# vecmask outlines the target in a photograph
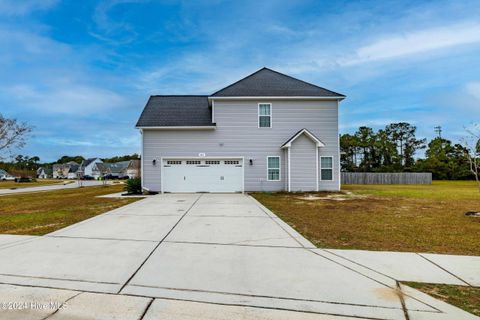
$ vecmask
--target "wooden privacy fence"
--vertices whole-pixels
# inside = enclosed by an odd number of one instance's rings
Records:
[[[432,173],[412,173],[408,172],[404,173],[372,173],[350,172],[341,172],[341,183],[344,184],[432,184]]]

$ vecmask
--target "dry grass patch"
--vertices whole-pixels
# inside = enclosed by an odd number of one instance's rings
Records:
[[[480,316],[480,288],[476,287],[459,286],[455,285],[431,284],[408,282],[405,284],[423,292],[435,298],[458,307],[477,316]]]
[[[129,198],[122,199],[114,198],[97,198],[97,196],[119,192],[123,191],[123,185],[108,185],[110,186],[87,187],[26,194],[21,194],[6,196],[0,196],[0,233],[34,235],[41,235],[52,232],[78,222],[136,201],[141,199]]]
[[[316,193],[300,194],[278,193],[253,193],[252,195],[317,246],[330,248],[424,252],[472,255],[480,255],[480,243],[478,237],[480,233],[480,218],[466,217],[463,213],[480,209],[480,195],[473,182],[436,182],[432,185],[422,186],[401,186],[395,185],[369,186],[359,185],[343,187],[344,191],[339,193]]]

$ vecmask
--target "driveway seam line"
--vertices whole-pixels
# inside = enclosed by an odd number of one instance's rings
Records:
[[[52,313],[41,319],[41,320],[45,320],[53,316],[60,311],[60,310],[66,303],[80,295],[84,293],[83,292],[79,292],[79,293],[74,295],[71,297],[67,299],[63,302],[62,303],[59,308],[58,308]]]
[[[392,289],[396,289],[392,287],[391,286],[384,283],[379,280],[373,278],[360,272],[360,271],[354,269],[332,259],[324,256],[320,254],[312,249],[307,249],[311,252],[319,256],[339,265],[360,275],[378,283]],[[425,305],[430,307],[435,310],[436,310],[440,312],[442,311],[435,307],[416,298],[406,294],[406,296],[408,296],[413,299]],[[324,251],[326,251],[323,249],[318,249]],[[396,281],[395,279],[392,280]]]
[[[145,309],[139,319],[140,320],[142,320],[145,316],[153,303],[155,299],[156,298],[151,298],[151,299],[147,305]]]
[[[185,212],[169,231],[158,243],[135,271],[128,279],[118,292],[119,293],[128,285],[133,278],[144,265],[157,249],[170,234],[176,227],[187,214],[194,206],[200,199],[203,195],[204,194],[200,194],[198,197]]]
[[[392,280],[396,281],[398,280],[393,277],[388,275],[374,269],[370,267],[364,265],[348,258],[335,253],[330,251],[332,249],[319,249],[321,250],[329,253],[342,259],[346,260],[359,266],[363,267],[379,274],[388,278],[392,279]]]
[[[142,242],[157,242],[160,240],[147,240],[133,239],[129,239],[109,238],[103,238],[89,237],[71,236],[55,235],[49,236],[47,235],[43,237],[54,238],[67,238],[76,239],[95,240],[99,240],[118,241],[123,241]]]
[[[302,243],[288,231],[279,223],[273,219],[273,217],[269,215],[267,211],[265,211],[265,207],[259,202],[251,196],[247,194],[246,196],[262,210],[265,214],[266,215],[285,232],[296,242],[303,248],[307,249],[306,248],[303,243]]]
[[[12,277],[27,278],[32,279],[53,280],[64,281],[79,282],[97,284],[121,285],[123,283],[111,282],[96,281],[82,280],[75,279],[61,278],[50,277],[32,276],[24,275],[4,274],[0,274],[0,276]]]
[[[281,297],[262,295],[256,295],[240,293],[224,292],[220,291],[216,291],[197,289],[193,289],[175,288],[154,286],[144,285],[136,285],[134,284],[130,286],[137,287],[141,287],[155,289],[160,289],[172,291],[193,292],[215,294],[234,296],[239,296],[255,298],[261,298],[279,300],[281,300],[307,302],[319,303],[339,305],[344,305],[361,307],[370,308],[377,308],[393,310],[401,310],[401,307],[389,307],[374,305],[363,304],[347,303],[332,301],[323,300],[307,299],[296,298],[286,297]],[[420,311],[432,313],[436,313],[437,312],[425,310],[416,310]]]
[[[398,292],[398,293],[401,303],[405,318],[405,320],[410,320],[410,319],[406,305],[406,304],[402,290],[401,286],[400,285],[399,281],[396,281],[396,285]]]
[[[461,281],[471,287],[473,287],[471,284],[461,278],[443,267],[436,263],[432,261],[426,257],[419,253],[415,253],[430,263],[434,265],[444,271]]]
[[[218,243],[200,242],[182,241],[166,240],[165,243],[189,244],[198,245],[209,245],[230,246],[250,247],[265,248],[270,248],[291,249],[304,249],[306,248],[300,247],[281,246],[265,245],[253,245],[247,244],[227,243]]]
[[[258,305],[240,304],[236,303],[232,304],[216,302],[209,302],[196,300],[165,297],[157,297],[157,299],[177,301],[193,302],[196,303],[218,305],[224,306],[243,307],[254,308],[268,310],[288,311],[290,312],[310,314],[321,315],[326,315],[344,317],[355,319],[370,320],[385,320],[385,318],[374,318],[366,316],[361,316],[340,314],[334,313],[318,312],[306,310],[293,309],[289,308],[274,307],[256,306]],[[141,295],[128,294],[129,296],[142,297]]]

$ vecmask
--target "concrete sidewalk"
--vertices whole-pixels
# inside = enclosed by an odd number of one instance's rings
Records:
[[[73,181],[72,183],[64,184],[44,185],[46,186],[29,187],[13,189],[0,189],[0,196],[5,195],[10,195],[28,193],[38,192],[53,191],[57,190],[77,188],[82,187],[86,187],[103,185],[105,183],[102,181],[94,181],[96,180],[90,181],[86,180],[79,183],[78,181]],[[111,184],[111,181],[107,181],[106,184]]]
[[[316,249],[310,242],[249,196],[238,194],[164,194],[150,197],[60,230],[46,236],[24,238],[14,237],[0,238],[0,301],[57,301],[55,306],[41,310],[29,308],[21,311],[1,311],[0,319],[159,319],[350,319],[478,319],[464,311],[433,299],[413,289],[401,286],[397,280],[419,280],[423,274],[430,283],[433,278],[446,283],[477,283],[475,269],[461,268],[465,262],[456,263],[443,256],[426,256],[432,263],[418,255],[408,260],[420,269],[413,279],[399,267],[406,259],[395,254]],[[453,259],[468,259],[462,256]]]

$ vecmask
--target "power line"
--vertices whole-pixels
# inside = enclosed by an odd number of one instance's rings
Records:
[[[442,130],[441,126],[435,126],[434,129],[435,132],[440,139],[441,137]]]

